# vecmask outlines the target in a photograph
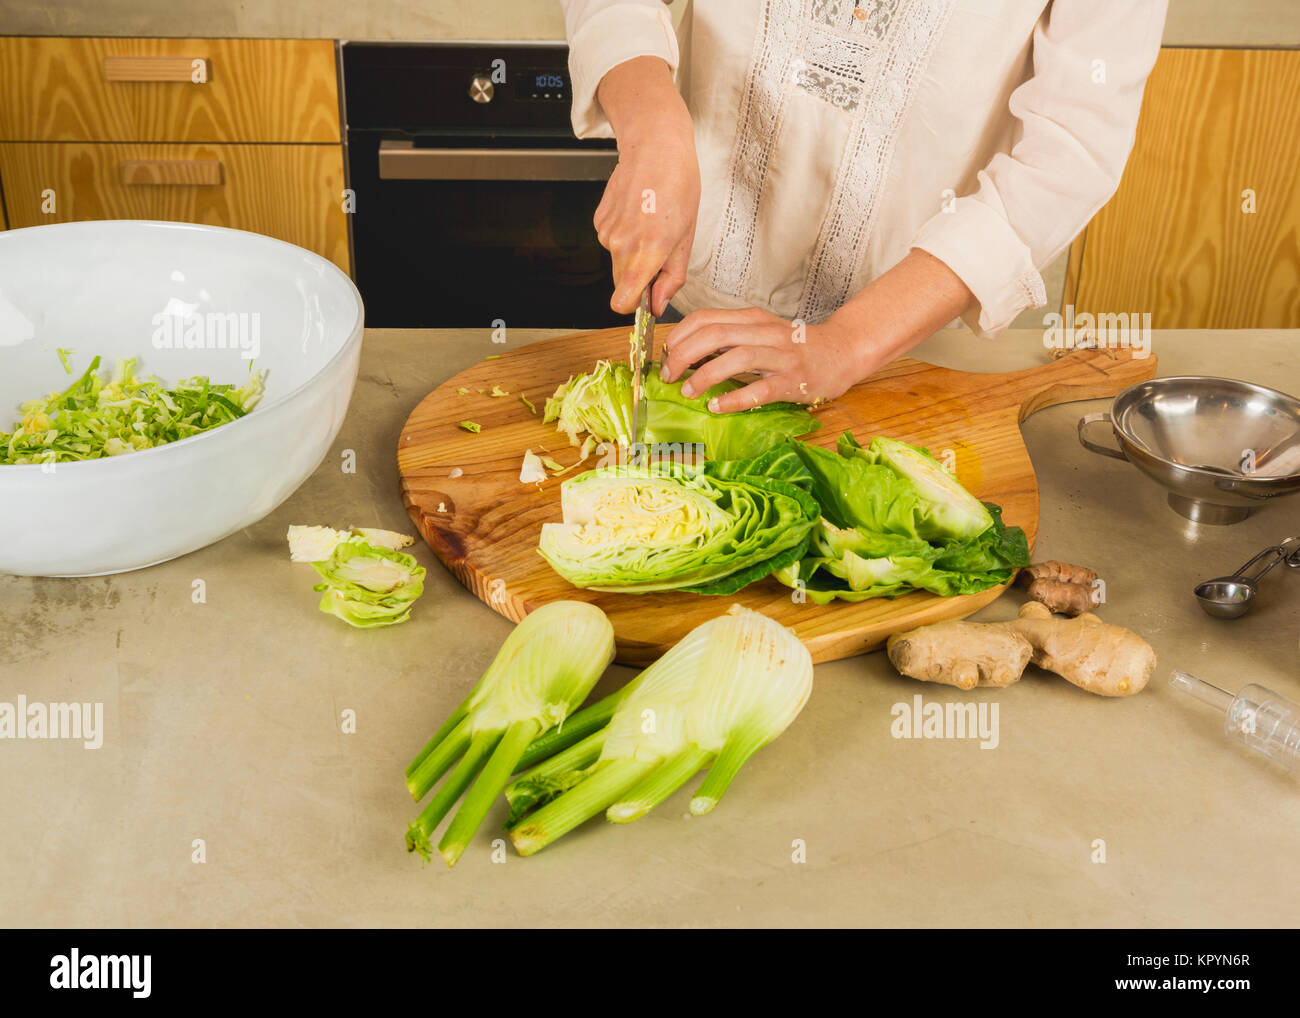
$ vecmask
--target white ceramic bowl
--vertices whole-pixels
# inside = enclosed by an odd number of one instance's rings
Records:
[[[357,373],[363,324],[362,301],[353,283],[332,263],[306,250],[262,235],[199,225],[121,220],[51,225],[0,233],[0,429],[11,430],[19,403],[69,386],[56,348],[71,348],[74,371],[79,375],[97,353],[110,370],[118,357],[138,357],[138,372],[171,381],[204,374],[214,382],[246,383],[254,348],[253,366],[268,371],[265,395],[245,418],[171,444],[100,460],[55,465],[0,465],[0,571],[24,575],[69,576],[119,572],[155,564],[206,546],[264,517],[298,488],[320,463],[341,427]],[[183,343],[186,329],[191,347],[165,348],[169,329]]]

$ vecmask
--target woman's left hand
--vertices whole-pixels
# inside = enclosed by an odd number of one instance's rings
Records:
[[[701,365],[683,385],[683,395],[694,397],[724,380],[746,373],[758,374],[761,378],[709,402],[714,413],[739,411],[776,401],[819,403],[837,397],[879,365],[871,362],[870,348],[861,335],[853,334],[830,319],[817,325],[792,322],[756,307],[738,310],[704,309],[691,313],[672,329],[667,346],[662,378],[673,382],[695,363]]]
[[[915,249],[860,291],[817,326],[788,321],[762,309],[703,309],[690,314],[672,330],[666,346],[664,381],[674,381],[695,363],[701,366],[682,386],[688,398],[738,374],[756,373],[760,379],[709,401],[714,413],[741,411],[774,401],[819,403],[836,397],[916,345],[974,305],[974,297],[966,285],[945,263],[924,251]]]

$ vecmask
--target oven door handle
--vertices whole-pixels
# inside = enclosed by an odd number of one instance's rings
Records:
[[[383,180],[471,180],[602,181],[608,179],[618,160],[617,150],[563,149],[459,148],[455,149],[416,148],[410,140],[381,140],[378,155],[379,178]]]

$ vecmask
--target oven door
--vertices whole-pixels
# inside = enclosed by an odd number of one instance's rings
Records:
[[[457,144],[398,136],[389,131],[349,131],[350,185],[357,198],[352,221],[356,281],[365,302],[367,324],[376,327],[490,327],[501,321],[508,327],[592,328],[625,323],[626,317],[611,312],[612,272],[609,256],[597,241],[591,219],[618,157],[614,147],[583,144],[556,147],[554,139],[462,139]]]

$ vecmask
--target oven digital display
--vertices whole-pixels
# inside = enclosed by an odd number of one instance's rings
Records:
[[[522,72],[518,92],[520,98],[536,99],[565,100],[569,98],[570,92],[567,72],[552,70],[537,70]]]

